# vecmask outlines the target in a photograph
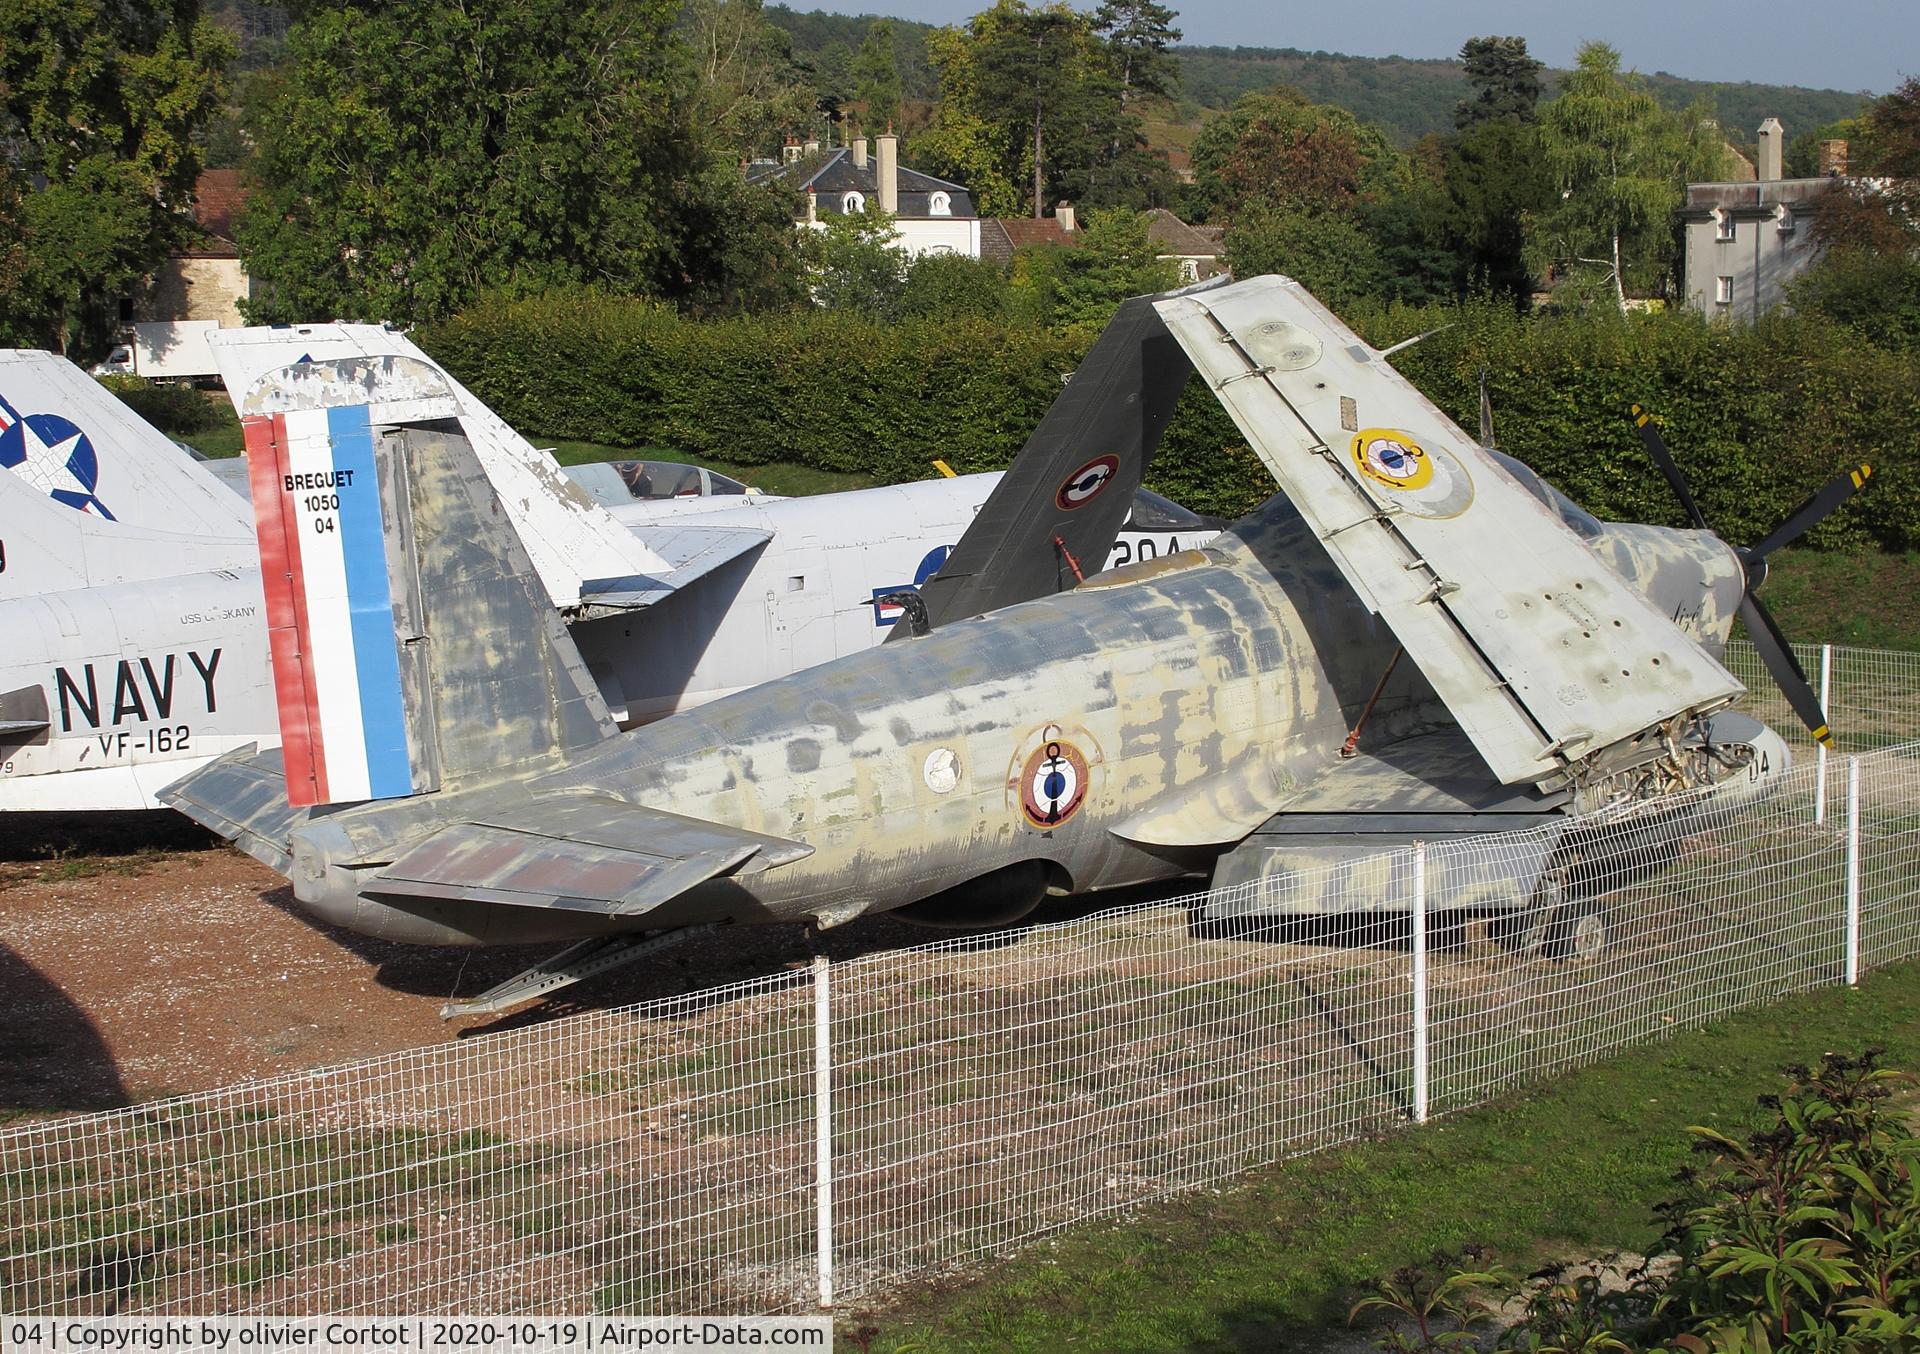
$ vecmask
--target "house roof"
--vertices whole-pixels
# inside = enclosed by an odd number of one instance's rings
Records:
[[[1010,260],[1015,249],[1035,245],[1054,245],[1071,246],[1078,243],[1077,234],[1064,229],[1056,217],[1023,218],[985,218],[982,222],[981,256],[1005,263]]]
[[[1007,262],[1015,249],[1036,245],[1077,246],[1081,232],[1064,230],[1057,216],[1037,218],[983,218],[981,256]],[[1191,226],[1166,208],[1153,208],[1149,213],[1149,237],[1161,257],[1219,258],[1221,228]]]
[[[878,205],[877,156],[870,155],[864,168],[855,164],[851,147],[836,147],[787,163],[758,162],[748,167],[747,178],[750,183],[786,182],[802,191],[814,191],[821,211],[840,214],[840,202],[847,192],[856,192]],[[936,192],[948,194],[950,206],[947,217],[972,218],[976,212],[968,187],[900,165],[896,167],[899,208],[895,215],[903,217],[929,217],[931,198]]]
[[[1216,228],[1208,232],[1190,225],[1165,208],[1154,208],[1149,213],[1149,238],[1158,247],[1161,254],[1181,257],[1214,258],[1220,254],[1219,236]]]
[[[237,169],[208,169],[202,171],[196,183],[194,198],[194,216],[196,223],[212,238],[205,244],[188,252],[192,257],[235,257],[234,236],[234,221],[249,195]]]

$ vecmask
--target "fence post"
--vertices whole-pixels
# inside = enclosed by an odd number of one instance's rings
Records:
[[[1413,1006],[1412,1013],[1412,1112],[1415,1123],[1426,1123],[1428,1118],[1427,975],[1427,938],[1426,843],[1417,840],[1412,846],[1413,890],[1412,929],[1411,933]]]
[[[1826,816],[1827,784],[1827,746],[1824,742],[1817,745],[1817,761],[1815,803],[1815,825],[1823,824]],[[1832,644],[1822,644],[1821,651],[1819,698],[1821,708],[1830,726],[1833,718],[1830,706]]]
[[[1857,985],[1859,974],[1860,944],[1860,761],[1858,756],[1849,756],[1846,843],[1846,930],[1845,979],[1848,986]]]
[[[831,1046],[831,1010],[828,959],[816,953],[812,961],[815,1036],[814,1087],[816,1135],[816,1236],[819,1308],[830,1309],[833,1303],[833,1232],[831,1098],[832,1051]]]

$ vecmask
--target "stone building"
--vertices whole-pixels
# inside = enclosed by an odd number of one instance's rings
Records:
[[[1778,120],[1770,117],[1759,127],[1759,148],[1753,181],[1689,184],[1680,218],[1684,236],[1685,304],[1710,315],[1748,324],[1785,300],[1785,284],[1814,261],[1819,252],[1809,237],[1809,227],[1819,199],[1846,170],[1844,141],[1823,144],[1820,177],[1784,179],[1782,173],[1786,132]]]

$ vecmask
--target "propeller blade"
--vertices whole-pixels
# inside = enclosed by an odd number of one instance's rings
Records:
[[[1651,413],[1636,402],[1631,407],[1633,419],[1648,453],[1663,473],[1695,526],[1703,531],[1710,529],[1691,493],[1688,485],[1677,464],[1653,423]]]
[[[1871,465],[1863,464],[1857,468],[1835,477],[1796,509],[1770,534],[1747,552],[1749,556],[1759,559],[1796,540],[1862,488],[1873,473]]]
[[[1761,659],[1795,713],[1822,745],[1831,745],[1832,737],[1820,700],[1770,613],[1756,597],[1748,593],[1741,601],[1738,612]]]
[[[1479,394],[1480,444],[1489,450],[1497,448],[1493,426],[1493,418],[1487,378],[1487,368],[1484,364],[1479,371]]]

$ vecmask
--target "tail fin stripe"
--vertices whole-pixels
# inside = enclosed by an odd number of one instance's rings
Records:
[[[296,488],[289,494],[299,541],[311,635],[337,637],[335,642],[311,645],[309,655],[325,749],[325,777],[331,802],[407,795],[414,789],[407,749],[385,539],[367,407],[361,405],[293,411],[286,415],[288,464]]]
[[[259,547],[284,765],[290,801],[295,804],[329,803],[324,736],[318,716],[314,674],[299,637],[310,632],[304,572],[293,495],[282,492],[283,476],[288,471],[288,432],[284,415],[254,415],[243,421]]]
[[[361,734],[370,797],[383,798],[411,795],[416,789],[409,747],[387,552],[368,411],[364,405],[328,409],[327,414],[335,469],[354,471],[353,481],[339,491],[341,545],[357,679]]]

